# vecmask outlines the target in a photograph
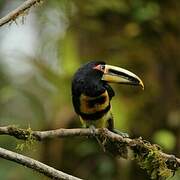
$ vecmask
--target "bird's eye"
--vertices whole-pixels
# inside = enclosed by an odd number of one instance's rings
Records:
[[[100,64],[96,66],[92,69],[94,69],[104,72],[105,68],[105,65],[102,65]]]
[[[101,67],[101,71],[104,71],[105,69],[105,65],[100,65]]]

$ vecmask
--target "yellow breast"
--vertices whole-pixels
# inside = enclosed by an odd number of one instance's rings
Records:
[[[104,116],[99,119],[98,119],[94,121],[90,120],[85,120],[81,118],[83,117],[79,116],[81,123],[84,128],[87,128],[93,125],[95,128],[107,128],[109,127],[109,123],[112,123],[113,125],[113,119],[112,114],[110,109],[105,115],[104,113]],[[109,122],[110,121],[112,122]]]
[[[80,97],[80,110],[82,113],[91,114],[105,109],[109,104],[109,96],[107,91],[106,91],[99,96],[95,97],[93,97],[87,96],[83,94]]]

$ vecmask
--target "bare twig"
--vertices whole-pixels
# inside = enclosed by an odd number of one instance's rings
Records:
[[[82,180],[78,178],[67,174],[58,170],[55,169],[40,162],[31,158],[27,157],[17,153],[1,148],[0,149],[0,157],[1,157],[8,160],[13,161],[20,164],[32,169],[33,169],[40,173],[44,174],[44,175],[53,179],[64,180]]]
[[[18,17],[26,12],[33,6],[34,6],[42,1],[43,0],[28,0],[26,1],[14,10],[9,13],[5,16],[0,19],[0,27],[12,21],[15,21],[17,17]]]
[[[169,176],[173,174],[180,166],[180,159],[172,155],[167,154],[161,151],[160,147],[142,139],[142,138],[133,139],[129,138],[125,138],[118,134],[112,132],[106,129],[96,129],[93,131],[89,129],[81,129],[83,128],[75,129],[61,129],[46,131],[33,131],[30,129],[22,129],[11,126],[7,126],[3,127],[0,127],[0,135],[9,135],[17,138],[18,139],[29,140],[31,139],[39,141],[52,138],[73,137],[95,137],[99,139],[102,144],[103,149],[111,153],[115,156],[119,156],[125,158],[132,159],[136,159],[142,168],[146,169],[150,174],[157,178],[161,176]]]

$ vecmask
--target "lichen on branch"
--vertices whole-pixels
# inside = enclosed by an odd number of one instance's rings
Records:
[[[81,136],[93,138],[96,138],[103,148],[104,151],[111,153],[114,157],[118,156],[123,158],[132,160],[136,160],[142,169],[145,169],[152,179],[165,179],[168,177],[173,176],[180,166],[180,159],[172,155],[167,154],[163,152],[161,148],[157,145],[149,142],[140,138],[131,139],[131,138],[124,137],[119,134],[112,132],[105,128],[100,129],[96,129],[93,131],[90,129],[81,128],[77,129],[60,129],[45,131],[34,131],[30,129],[22,129],[12,126],[7,126],[5,127],[0,127],[0,135],[4,135],[2,134],[13,136],[13,137],[27,141],[42,141],[46,139],[54,138],[71,137],[76,137]]]
[[[152,179],[165,179],[174,175],[176,170],[180,167],[180,159],[178,159],[173,155],[167,155],[163,153],[159,145],[153,144],[141,138],[134,139],[126,138],[122,139],[117,136],[119,135],[111,136],[111,132],[106,132],[105,130],[105,134],[100,134],[100,138],[103,145],[106,150],[115,156],[119,156],[128,159],[132,160],[136,160],[142,169],[145,169]]]

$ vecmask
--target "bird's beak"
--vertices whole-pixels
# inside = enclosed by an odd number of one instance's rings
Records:
[[[138,76],[131,72],[125,69],[118,67],[109,65],[105,65],[104,73],[102,77],[102,80],[112,83],[110,82],[114,83],[127,84],[138,86],[141,86],[142,89],[144,89],[144,85],[142,81]]]

